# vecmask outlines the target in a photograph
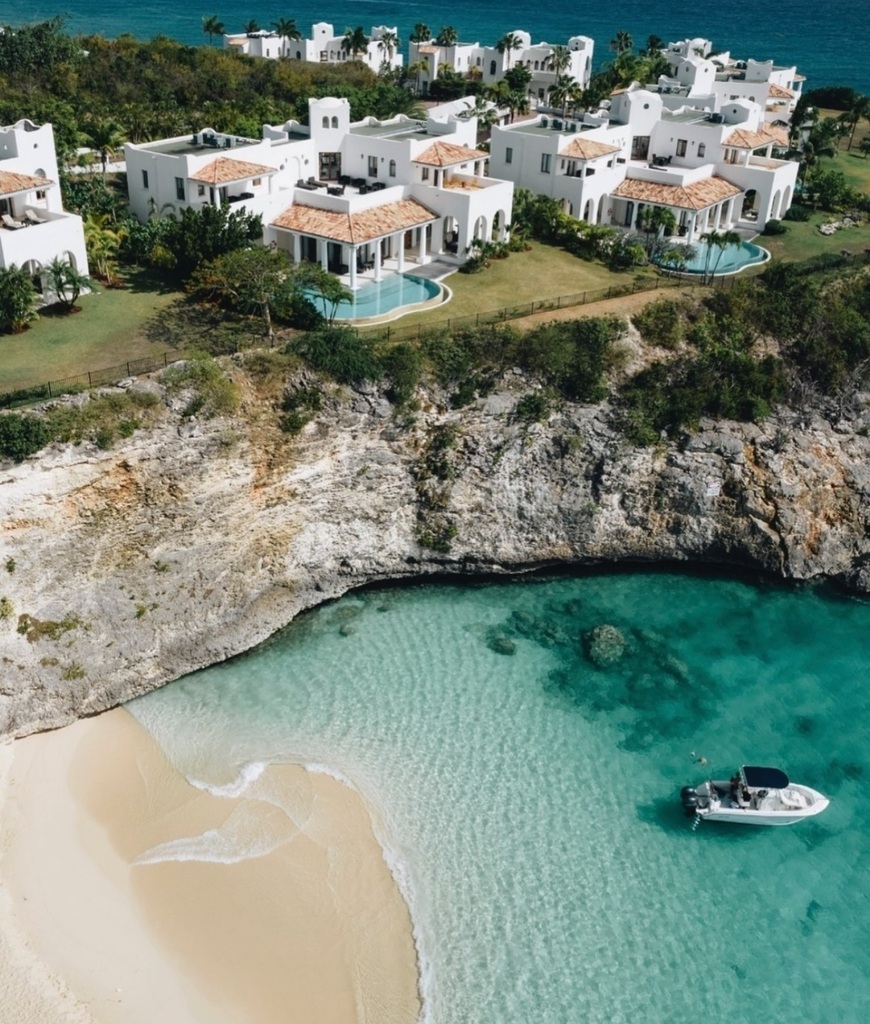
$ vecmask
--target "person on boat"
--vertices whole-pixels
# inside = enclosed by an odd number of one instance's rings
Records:
[[[730,797],[733,803],[738,803],[738,799],[740,788],[740,777],[739,773],[735,773],[730,780]]]

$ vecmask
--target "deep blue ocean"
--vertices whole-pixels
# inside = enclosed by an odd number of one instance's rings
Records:
[[[70,30],[113,37],[126,32],[144,39],[162,34],[193,44],[207,42],[202,32],[202,17],[217,14],[228,31],[238,31],[252,18],[265,28],[278,17],[294,17],[303,34],[308,36],[312,22],[330,21],[339,33],[349,26],[396,25],[407,57],[407,38],[414,24],[422,21],[435,31],[446,23],[456,27],[462,41],[493,43],[506,32],[519,29],[528,31],[536,42],[564,43],[571,35],[590,35],[596,42],[596,64],[608,58],[608,44],[617,30],[626,29],[640,47],[652,32],[669,41],[698,36],[712,39],[716,50],[730,50],[740,58],[772,59],[779,64],[795,64],[809,78],[808,88],[839,83],[870,93],[870,3],[866,0],[832,0],[824,5],[810,0],[793,0],[787,5],[764,4],[753,0],[736,0],[714,12],[688,0],[672,0],[667,5],[651,0],[631,0],[620,5],[600,0],[581,6],[567,0],[558,0],[541,8],[514,0],[479,0],[470,6],[387,0],[297,0],[289,5],[259,0],[206,0],[200,5],[181,6],[174,0],[143,0],[137,4],[108,0],[98,5],[89,0],[36,0],[27,5],[1,0],[0,23],[13,25],[47,18],[63,11],[69,15]]]

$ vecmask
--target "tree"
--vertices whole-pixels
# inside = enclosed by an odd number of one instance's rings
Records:
[[[428,25],[424,23],[416,23],[410,36],[409,37],[410,42],[419,44],[427,42],[431,39],[431,33]]]
[[[725,249],[732,245],[741,245],[741,238],[737,233],[729,230],[721,233],[714,230],[700,234],[700,240],[706,244],[704,275],[704,282],[707,283],[714,278]],[[711,269],[711,260],[714,249],[717,250],[716,257]]]
[[[125,228],[116,229],[111,226],[112,220],[110,214],[92,214],[84,221],[84,232],[89,261],[95,269],[97,276],[103,278],[111,286],[116,282],[117,259],[121,244],[126,234]]]
[[[624,30],[619,30],[610,42],[610,49],[619,56],[625,53],[630,53],[633,48],[633,40],[630,34]]]
[[[224,253],[206,264],[194,274],[191,280],[191,291],[199,297],[217,301],[239,312],[261,316],[265,334],[270,340],[273,336],[272,315],[276,308],[288,303],[296,287],[293,278],[293,270],[286,252],[257,246]]]
[[[640,228],[647,234],[647,249],[650,253],[653,247],[652,240],[653,235],[660,236],[666,233],[671,233],[676,229],[677,223],[676,218],[672,210],[667,207],[657,206],[645,206],[638,219]]]
[[[550,87],[548,95],[551,105],[561,108],[563,119],[566,115],[568,107],[582,99],[582,88],[571,76],[563,75],[558,75],[553,86]]]
[[[435,41],[438,46],[452,46],[456,44],[458,40],[458,33],[454,26],[447,25],[440,28]]]
[[[290,19],[280,18],[271,23],[277,34],[282,39],[282,56],[287,56],[287,48],[286,43],[300,40],[302,36],[296,24],[295,19]]]
[[[175,258],[175,266],[180,277],[185,280],[199,267],[225,253],[247,247],[262,237],[262,219],[257,215],[250,215],[243,210],[231,212],[226,205],[215,206],[208,204],[199,209],[187,208],[182,210],[179,218],[167,221],[168,231],[165,244]]]
[[[648,35],[645,51],[645,56],[655,56],[662,50],[665,48],[665,44],[661,37],[655,34]]]
[[[571,63],[571,54],[567,47],[561,46],[555,46],[553,49],[548,61],[549,69],[560,76],[567,70]]]
[[[384,55],[384,61],[388,64],[390,64],[394,55],[399,47],[400,43],[399,39],[396,33],[390,30],[388,30],[382,33],[381,37],[378,41],[378,48]]]
[[[255,19],[251,19],[244,25],[243,30],[247,36],[251,36],[256,34],[261,31],[259,24]]]
[[[0,268],[0,330],[13,333],[21,333],[37,315],[34,308],[37,297],[29,272],[13,264],[6,268]]]
[[[420,90],[420,75],[428,70],[428,62],[420,60],[410,64],[407,69],[409,75],[414,75],[415,81],[415,91],[419,96]]]
[[[50,288],[55,294],[62,308],[62,313],[69,314],[75,310],[75,305],[83,290],[95,290],[96,286],[95,282],[88,276],[80,273],[76,267],[59,257],[55,257],[45,268],[46,277]]]
[[[226,30],[224,24],[220,21],[216,15],[203,17],[203,32],[208,35],[210,45],[212,44],[214,36],[222,36]]]
[[[343,48],[351,55],[352,59],[356,59],[358,54],[365,53],[369,44],[369,39],[360,25],[355,28],[346,28],[343,40]]]
[[[842,122],[845,128],[849,129],[849,139],[847,151],[851,150],[857,125],[863,119],[870,121],[870,96],[860,95],[856,95],[853,102],[848,110],[840,116],[838,120]]]
[[[122,127],[112,119],[96,120],[85,126],[83,137],[94,149],[98,151],[102,166],[102,173],[105,181],[107,173],[107,165],[111,154],[123,145],[124,139]]]
[[[499,39],[496,45],[497,51],[506,58],[506,68],[510,68],[510,61],[511,53],[522,48],[522,41],[515,33],[509,32]]]
[[[859,145],[859,151],[863,153],[865,160],[870,154],[870,136],[863,139]]]
[[[321,265],[309,262],[302,262],[294,270],[294,283],[296,287],[315,294],[322,301],[323,311],[330,326],[334,323],[338,307],[342,301],[349,302],[353,301],[353,293],[342,284],[339,278],[323,269]]]

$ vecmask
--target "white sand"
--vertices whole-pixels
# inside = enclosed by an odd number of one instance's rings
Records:
[[[148,734],[122,709],[0,748],[0,1024],[49,1024],[53,1022],[259,1024],[297,1020],[306,1024],[413,1024],[419,1013],[416,960],[408,911],[386,867],[361,798],[334,779],[291,766],[270,767],[253,787],[260,799],[215,797],[192,788],[167,762]],[[155,847],[199,836],[210,829],[225,837],[225,849],[238,849],[238,835],[259,842],[268,853],[226,864],[198,860],[133,863]],[[216,836],[201,844],[214,849]]]

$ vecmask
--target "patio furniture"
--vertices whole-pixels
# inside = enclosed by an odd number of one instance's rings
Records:
[[[352,183],[350,175],[341,174],[338,178],[339,185],[344,187]]]
[[[344,184],[339,186],[327,186],[327,194],[334,196],[341,196],[345,193],[345,188]]]
[[[8,214],[5,213],[0,216],[0,221],[8,228],[15,230],[25,227],[25,224],[16,220]]]
[[[47,223],[47,218],[41,217],[34,210],[27,209],[24,214],[25,220],[31,224],[38,224]]]
[[[378,191],[383,190],[387,187],[385,182],[377,181],[372,184],[369,188],[370,191]]]

